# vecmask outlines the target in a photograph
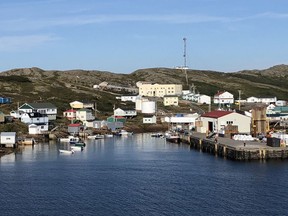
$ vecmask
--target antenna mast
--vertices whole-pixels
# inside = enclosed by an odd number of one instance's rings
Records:
[[[185,69],[187,68],[186,61],[186,40],[187,40],[184,36],[183,40],[184,42],[184,52],[183,56],[184,60],[184,65],[183,65]]]

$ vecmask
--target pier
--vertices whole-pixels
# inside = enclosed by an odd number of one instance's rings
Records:
[[[244,141],[234,140],[230,138],[222,137],[218,137],[216,143],[214,138],[206,138],[205,134],[198,133],[194,133],[191,135],[183,135],[185,134],[180,135],[181,142],[186,143],[192,148],[200,151],[216,155],[225,158],[233,160],[243,161],[252,160],[258,160],[281,159],[288,159],[288,147],[273,147],[267,146],[266,142],[254,141]]]

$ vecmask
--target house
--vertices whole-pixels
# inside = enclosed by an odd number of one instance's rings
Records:
[[[0,144],[1,146],[10,147],[15,147],[16,145],[16,132],[1,132],[0,135]]]
[[[126,96],[116,97],[116,99],[119,99],[124,102],[129,101],[130,101],[135,103],[137,98],[140,96],[138,95],[128,95]]]
[[[123,122],[107,122],[107,128],[112,131],[116,131],[123,128],[124,124],[123,126]]]
[[[163,102],[164,106],[173,106],[171,105],[175,106],[178,106],[178,96],[174,95],[165,95],[163,99]]]
[[[63,116],[70,120],[72,120],[76,119],[76,110],[72,109],[68,109],[70,110],[67,110],[63,112]]]
[[[95,103],[93,102],[85,102],[75,101],[70,103],[70,107],[73,109],[90,109],[94,110],[95,108]]]
[[[222,92],[218,92],[216,95],[215,93],[213,100],[214,104],[224,104],[222,105],[233,104],[234,102],[234,98],[233,94],[230,93],[226,91]]]
[[[0,123],[4,123],[5,121],[5,114],[4,113],[0,111]]]
[[[83,103],[78,101],[75,101],[70,103],[70,107],[73,109],[80,109],[84,108],[84,107]]]
[[[22,111],[17,110],[13,110],[10,112],[10,116],[11,116],[15,119],[21,119],[21,117],[24,112]]]
[[[73,134],[78,134],[84,130],[84,126],[81,124],[77,123],[75,124],[69,124],[68,127],[68,133]]]
[[[38,124],[29,124],[28,127],[28,133],[31,134],[35,135],[38,134],[42,134],[48,131],[49,130],[48,125],[49,124],[40,123]]]
[[[214,111],[208,112],[200,116],[200,120],[205,131],[209,131],[219,133],[224,133],[224,132],[228,126],[233,126],[237,128],[237,132],[240,133],[245,133],[250,134],[251,130],[251,117],[246,116],[238,113],[237,112],[225,111],[215,110],[217,111]]]
[[[111,123],[118,122],[122,122],[124,124],[126,122],[126,118],[121,116],[115,116],[113,115],[107,118],[107,122]]]
[[[198,97],[197,102],[197,103],[204,104],[211,104],[211,97],[207,95],[202,94]]]
[[[171,117],[166,116],[164,119],[164,121],[170,124],[173,129],[179,128],[177,129],[183,129],[185,128],[190,130],[194,128],[195,128],[197,118],[199,117],[199,114],[195,113],[191,114],[178,114],[174,116],[169,116]]]
[[[76,111],[76,119],[79,120],[83,122],[91,120],[94,120],[95,118],[92,113],[92,110],[84,108],[82,109],[80,109]]]
[[[263,103],[268,104],[275,103],[277,102],[277,98],[275,97],[258,97],[260,98],[252,96],[250,97],[249,97],[246,99],[247,103]]]
[[[129,118],[129,117],[131,118],[137,116],[137,112],[134,110],[124,110],[120,108],[118,108],[114,110],[114,116],[119,116]]]
[[[178,96],[182,94],[182,85],[178,84],[150,84],[152,83],[147,84],[143,83],[144,84],[139,85],[139,95],[143,96],[154,97],[163,97],[166,95],[178,95]]]
[[[38,113],[45,114],[47,115],[49,120],[56,120],[57,114],[57,107],[51,103],[26,103],[24,104],[18,108],[19,114],[20,112],[29,113]]]
[[[143,123],[146,124],[155,124],[157,121],[157,119],[155,115],[151,115],[153,116],[147,116],[143,117]]]
[[[42,114],[37,112],[33,113],[23,113],[21,117],[21,122],[28,124],[48,124],[49,120],[47,115],[46,114]]]

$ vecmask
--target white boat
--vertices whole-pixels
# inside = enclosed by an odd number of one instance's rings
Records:
[[[69,136],[65,138],[59,138],[59,141],[62,142],[69,142],[67,143],[72,142],[79,142],[80,140],[80,138],[78,137],[73,136]]]
[[[86,137],[89,139],[103,139],[104,137],[104,135],[98,134],[94,135],[90,135]]]
[[[133,132],[127,132],[127,131],[122,129],[120,132],[117,133],[121,136],[124,136],[133,135]]]
[[[74,150],[73,149],[69,150],[59,149],[59,152],[65,154],[73,154],[74,152]]]
[[[71,146],[71,150],[78,151],[82,151],[84,149],[83,146]]]
[[[109,138],[113,137],[113,134],[105,134],[105,137]]]
[[[180,143],[180,137],[177,133],[171,132],[166,132],[165,135],[166,141],[174,143]]]

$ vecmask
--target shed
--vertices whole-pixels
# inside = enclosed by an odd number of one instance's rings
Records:
[[[68,133],[73,134],[78,134],[78,133],[83,131],[84,130],[84,126],[82,124],[76,123],[74,124],[69,124],[68,127]]]
[[[0,135],[0,142],[1,146],[10,147],[15,147],[16,145],[16,132],[1,132]]]

